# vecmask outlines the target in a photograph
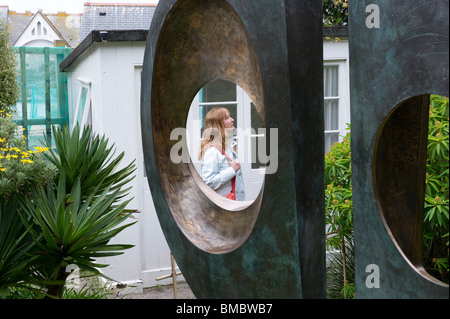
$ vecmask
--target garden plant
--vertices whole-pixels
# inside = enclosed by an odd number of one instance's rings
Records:
[[[348,0],[322,0],[323,16],[323,22],[324,26],[344,26],[348,25]]]
[[[110,240],[123,230],[135,223],[125,223],[131,213],[126,208],[130,200],[125,200],[129,190],[121,187],[133,178],[135,167],[134,162],[121,169],[116,169],[123,157],[124,153],[114,158],[113,146],[109,146],[108,140],[92,133],[89,127],[81,129],[77,126],[71,133],[68,128],[54,129],[56,147],[54,151],[48,147],[42,149],[47,160],[41,159],[54,169],[53,178],[42,184],[30,186],[25,191],[12,193],[9,197],[2,196],[1,219],[1,239],[0,252],[4,261],[0,267],[0,283],[4,295],[8,294],[8,287],[24,287],[43,292],[50,297],[61,297],[67,276],[66,267],[72,264],[97,275],[102,275],[98,269],[108,265],[95,263],[96,258],[119,255],[132,246],[123,244],[108,244]],[[0,173],[8,173],[10,166]]]
[[[7,26],[0,19],[0,298],[8,294],[9,287],[16,286],[25,286],[34,281],[32,265],[36,258],[36,247],[29,235],[29,231],[22,222],[19,213],[20,207],[18,196],[27,196],[32,187],[38,187],[53,179],[55,172],[55,168],[43,158],[41,153],[45,151],[45,148],[28,149],[23,136],[12,118],[13,108],[19,97],[19,91],[16,81],[16,61],[12,48],[8,42]]]
[[[20,97],[16,77],[17,64],[13,48],[9,45],[7,27],[4,22],[0,20],[0,298],[31,297],[45,296],[51,298],[59,298],[63,296],[65,282],[68,275],[67,266],[74,265],[94,275],[101,275],[99,268],[107,266],[96,262],[96,258],[119,255],[132,246],[124,244],[109,244],[110,240],[135,222],[126,223],[131,212],[126,207],[131,199],[126,199],[130,188],[123,188],[134,176],[135,166],[134,162],[119,169],[124,153],[114,156],[114,146],[107,139],[96,134],[88,127],[81,128],[77,126],[71,131],[66,126],[62,128],[53,127],[54,146],[47,142],[41,146],[35,146],[29,149],[21,130],[13,120],[15,105]]]
[[[124,244],[109,244],[109,240],[134,223],[126,223],[131,211],[126,209],[129,189],[123,189],[132,178],[135,167],[133,162],[119,170],[124,153],[114,157],[114,146],[104,137],[95,134],[89,127],[81,128],[77,126],[72,132],[66,127],[54,129],[55,149],[50,144],[28,149],[20,130],[12,119],[15,104],[19,98],[19,89],[16,82],[16,57],[8,41],[7,27],[0,19],[0,298],[32,296],[63,297],[67,265],[74,264],[83,269],[99,275],[99,268],[106,266],[97,263],[96,258],[120,254],[132,246]],[[447,97],[431,96],[424,214],[423,265],[429,273],[448,284],[449,220],[449,149],[448,140],[449,101]],[[354,298],[353,210],[352,201],[351,142],[350,131],[340,143],[336,143],[325,156],[325,179],[327,237],[326,244],[331,254],[331,264],[327,271],[327,293],[330,298]],[[344,26],[348,24],[348,0],[323,0],[323,26]]]
[[[449,229],[449,98],[440,96],[432,95],[430,101],[428,147],[428,154],[426,166],[426,180],[424,214],[423,255],[422,253],[423,264],[428,273],[448,284]],[[353,223],[351,153],[351,135],[349,131],[341,142],[334,144],[325,156],[326,202],[326,213],[327,233],[326,245],[331,257],[331,264],[328,269],[327,280],[327,290],[330,298],[354,298],[354,266],[353,243]]]

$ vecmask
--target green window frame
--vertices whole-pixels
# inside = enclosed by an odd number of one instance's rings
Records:
[[[48,144],[52,142],[52,125],[58,125],[59,126],[68,125],[69,121],[68,110],[68,98],[67,75],[59,70],[59,64],[72,52],[72,48],[54,47],[14,47],[18,61],[18,83],[21,94],[18,102],[16,105],[16,113],[14,116],[14,120],[18,126],[23,128],[23,133],[27,147],[33,146],[40,146],[38,140],[39,136],[35,135],[36,132],[43,132],[43,136]]]

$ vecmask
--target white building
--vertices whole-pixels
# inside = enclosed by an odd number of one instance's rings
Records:
[[[140,213],[135,215],[139,222],[118,235],[113,241],[119,243],[132,244],[136,246],[122,255],[105,259],[110,266],[104,270],[105,274],[118,281],[133,286],[138,290],[164,282],[157,282],[155,277],[170,273],[170,252],[160,227],[145,174],[141,139],[140,116],[140,79],[145,48],[145,43],[148,30],[115,31],[92,31],[68,57],[59,66],[68,75],[69,116],[72,126],[75,121],[91,125],[95,132],[106,135],[115,146],[118,153],[125,151],[124,165],[136,159],[137,169],[130,196],[134,198],[129,207],[138,209]],[[346,28],[336,28],[325,31],[324,48],[325,143],[326,148],[346,134],[347,123],[350,123],[349,62],[347,32]],[[236,101],[225,101],[243,111],[235,114],[238,127],[249,124],[251,117],[251,103],[241,89],[236,87]],[[201,101],[199,95],[193,103],[198,106],[208,106],[207,102]],[[251,174],[261,168],[249,166],[245,170]]]

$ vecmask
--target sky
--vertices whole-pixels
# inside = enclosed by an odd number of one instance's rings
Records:
[[[0,0],[0,5],[8,5],[10,10],[15,11],[18,13],[23,13],[28,10],[35,14],[39,9],[43,9],[43,13],[56,13],[59,11],[66,11],[66,13],[83,13],[84,2],[103,3],[150,3],[154,4],[158,2],[158,0],[100,0],[30,0]]]

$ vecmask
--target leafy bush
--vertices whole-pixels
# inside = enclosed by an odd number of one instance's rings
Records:
[[[12,48],[8,42],[7,24],[0,20],[0,297],[4,297],[12,287],[24,287],[34,280],[31,265],[35,261],[37,248],[29,235],[29,229],[25,227],[18,213],[20,209],[18,198],[26,196],[34,187],[38,187],[53,179],[55,172],[54,167],[45,160],[40,153],[47,151],[43,148],[27,149],[24,138],[12,118],[12,113],[19,96],[19,91],[16,80],[16,59]]]
[[[424,245],[423,262],[425,268],[429,273],[447,283],[449,282],[448,276],[449,270],[448,264],[449,244],[449,133],[449,98],[433,95],[431,98],[429,119],[428,153],[427,164],[425,199]]]
[[[324,26],[344,26],[348,24],[348,0],[322,0],[323,16],[323,22]]]
[[[0,202],[16,194],[20,194],[26,192],[32,187],[46,183],[48,180],[53,178],[54,174],[53,168],[44,160],[38,154],[45,150],[39,149],[30,150],[26,148],[24,138],[12,119],[12,114],[16,103],[19,97],[19,90],[16,79],[17,75],[17,66],[16,57],[12,47],[9,43],[9,38],[7,28],[7,24],[2,20],[0,20]]]
[[[424,212],[424,228],[423,263],[427,271],[444,282],[448,284],[449,230],[449,98],[432,95],[430,105],[427,167]],[[341,143],[335,143],[325,155],[326,209],[327,237],[326,242],[327,250],[334,251],[329,271],[327,288],[330,296],[334,298],[351,296],[352,289],[354,289],[354,275],[352,251],[353,225],[351,154],[350,132],[346,134]]]
[[[40,147],[35,147],[32,150],[27,148],[23,137],[17,126],[7,112],[3,113],[0,110],[0,197],[7,198],[28,192],[34,187],[45,184],[50,180],[54,178],[56,171],[54,166],[44,159],[41,153],[48,151],[48,148]]]
[[[10,113],[12,112],[12,108],[16,103],[19,97],[19,89],[16,80],[16,68],[17,66],[16,57],[12,47],[9,43],[8,26],[4,20],[0,19],[0,109]]]
[[[34,281],[30,265],[35,261],[37,248],[29,234],[29,229],[23,223],[19,214],[20,206],[18,201],[20,197],[27,198],[33,189],[41,186],[52,180],[55,175],[55,168],[43,158],[41,153],[47,150],[44,148],[27,149],[22,138],[17,137],[17,126],[6,112],[0,112],[0,297],[5,295],[9,287],[18,287],[26,285],[30,281]]]
[[[327,271],[327,293],[330,298],[354,298],[354,266],[353,243],[353,216],[352,193],[351,148],[351,137],[349,131],[343,139],[341,143],[335,143],[325,155],[325,176],[326,188],[325,192],[326,200],[326,222],[327,226],[326,239],[326,244],[327,250],[331,256],[330,261],[330,265]]]
[[[16,64],[15,55],[9,43],[6,24],[0,21],[0,298],[16,295],[31,297],[46,294],[46,296],[61,297],[67,275],[65,271],[68,264],[75,264],[81,268],[99,274],[97,268],[107,266],[94,263],[96,258],[121,254],[123,250],[132,247],[131,245],[109,245],[109,240],[134,223],[123,224],[130,214],[124,207],[130,202],[124,199],[128,194],[129,189],[122,189],[132,178],[135,167],[133,162],[121,170],[117,169],[124,156],[123,152],[113,159],[114,147],[110,146],[107,139],[94,134],[90,128],[81,129],[77,126],[72,133],[66,128],[60,130],[54,129],[56,150],[50,146],[27,149],[24,138],[12,119],[12,113],[19,96],[19,92],[16,80]],[[23,294],[24,289],[32,292]]]

